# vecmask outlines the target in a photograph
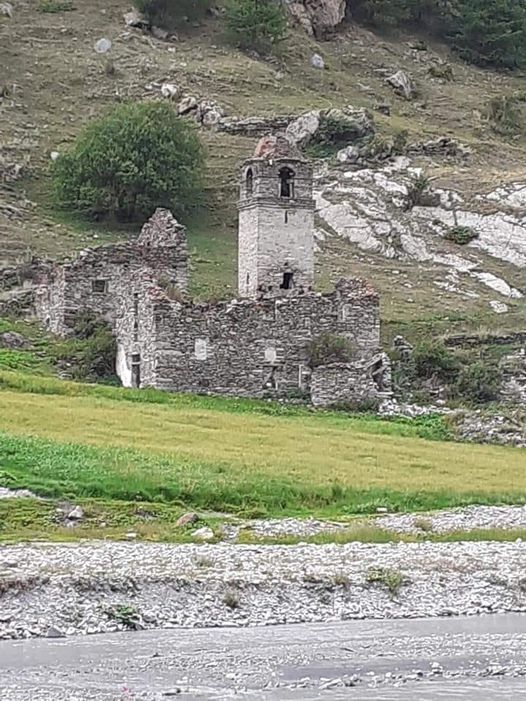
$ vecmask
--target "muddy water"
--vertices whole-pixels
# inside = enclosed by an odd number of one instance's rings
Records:
[[[474,618],[383,621],[355,621],[256,628],[177,629],[135,632],[78,638],[0,642],[0,699],[12,701],[113,701],[141,699],[166,699],[179,690],[178,699],[230,699],[241,692],[244,699],[265,700],[355,699],[359,701],[412,701],[526,699],[526,615],[510,614]]]

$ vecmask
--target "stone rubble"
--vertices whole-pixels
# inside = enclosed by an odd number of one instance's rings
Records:
[[[526,612],[524,576],[526,569],[526,546],[521,540],[513,543],[472,542],[460,543],[422,543],[271,546],[217,545],[181,545],[144,543],[86,542],[78,544],[37,543],[3,547],[0,551],[1,592],[0,640],[47,636],[51,628],[54,636],[110,632],[132,628],[236,626],[373,618],[431,617],[499,612]],[[401,573],[403,585],[392,594],[382,582],[368,579],[370,570]]]
[[[375,519],[375,525],[379,528],[402,534],[412,534],[419,535],[425,532],[439,534],[463,530],[492,529],[526,529],[526,505],[520,506],[474,506],[448,510],[427,514],[392,514]]]

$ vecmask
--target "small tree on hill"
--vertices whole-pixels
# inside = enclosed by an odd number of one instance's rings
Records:
[[[76,140],[71,149],[53,164],[53,181],[56,200],[60,206],[96,219],[115,218],[120,221],[145,221],[158,206],[169,207],[176,216],[183,215],[195,207],[201,193],[201,175],[204,162],[203,150],[194,127],[177,116],[172,107],[167,103],[153,102],[121,105],[86,127]]]
[[[253,50],[263,54],[269,53],[274,46],[284,39],[287,27],[287,22],[284,10],[279,0],[229,0],[225,10],[225,16],[227,28],[227,37],[230,43],[243,50]]]

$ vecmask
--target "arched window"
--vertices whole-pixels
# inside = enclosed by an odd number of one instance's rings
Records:
[[[280,185],[280,197],[285,198],[294,198],[294,177],[295,173],[290,167],[285,166],[280,169],[279,173]]]
[[[247,196],[251,196],[253,192],[253,172],[251,168],[250,167],[247,171],[246,176],[246,192]]]

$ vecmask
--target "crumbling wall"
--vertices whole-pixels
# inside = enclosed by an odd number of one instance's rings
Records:
[[[73,260],[55,264],[50,271],[41,276],[40,283],[35,292],[35,306],[37,317],[53,332],[62,335],[69,333],[76,315],[81,311],[93,311],[115,326],[117,310],[122,308],[128,295],[127,291],[133,281],[146,274],[185,291],[187,286],[187,246],[185,229],[176,221],[168,210],[158,209],[152,217],[144,226],[138,239],[132,242],[98,247],[84,250]]]
[[[317,367],[313,371],[311,379],[311,400],[313,405],[317,407],[329,407],[334,406],[357,405],[378,401],[391,395],[391,378],[390,363],[386,354],[380,353],[355,362],[345,363],[334,363]]]
[[[140,308],[139,315],[145,313],[149,319],[139,319],[139,335],[129,312],[122,315],[118,328],[118,341],[120,345],[141,356],[141,386],[148,385],[167,390],[252,396],[285,396],[298,390],[308,394],[310,374],[308,348],[310,341],[318,335],[329,333],[346,337],[352,342],[357,358],[367,358],[379,351],[379,327],[378,296],[365,281],[341,282],[334,293],[328,295],[314,294],[269,300],[236,300],[214,304],[196,304],[171,300],[157,288],[151,286],[147,293],[148,303]],[[130,339],[135,332],[135,345]],[[143,335],[142,329],[148,327],[148,332]]]

